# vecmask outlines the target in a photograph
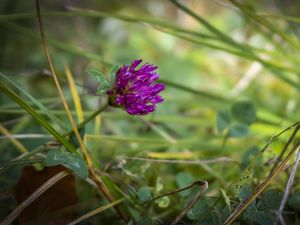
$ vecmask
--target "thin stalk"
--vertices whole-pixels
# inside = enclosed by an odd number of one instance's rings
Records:
[[[85,126],[86,124],[92,120],[101,113],[108,108],[109,105],[107,101],[104,105],[103,105],[97,110],[90,115],[80,123],[77,126],[77,128],[78,130]],[[64,136],[68,136],[73,133],[73,130],[71,130],[69,131],[62,135]]]
[[[245,46],[242,44],[238,43],[233,39],[229,36],[225,34],[224,33],[213,26],[199,15],[198,15],[194,12],[180,3],[176,0],[170,0],[174,5],[192,17],[200,23],[208,30],[212,33],[217,37],[219,38],[219,40],[225,43],[227,43],[236,48],[241,49],[248,51],[252,51],[251,50],[249,47]]]
[[[223,102],[230,103],[230,100],[225,98],[221,96],[216,95],[211,93],[208,93],[204,91],[194,89],[187,86],[182,85],[177,83],[175,83],[171,81],[163,79],[159,79],[159,81],[165,84],[181,90],[186,91],[190,93],[192,93],[206,98],[220,102]]]
[[[275,164],[271,170],[270,174],[272,174],[274,170],[275,170],[279,163],[282,159],[282,158],[286,152],[288,148],[293,141],[300,128],[300,126],[299,122],[296,123],[291,126],[295,125],[295,128],[292,134],[289,138],[287,142],[284,147],[279,156],[276,160]],[[287,128],[287,130],[289,129],[291,128]]]
[[[254,194],[248,198],[237,207],[233,212],[226,220],[223,225],[230,225],[237,219],[239,215],[241,215],[244,210],[259,196],[268,186],[277,176],[283,169],[284,168],[286,164],[295,152],[296,152],[300,145],[300,140],[298,140],[296,144],[294,146],[290,151],[286,157],[282,162],[267,179],[267,180],[260,185],[259,186]]]
[[[95,209],[79,217],[73,221],[67,224],[68,225],[74,225],[79,223],[83,221],[84,220],[85,220],[98,214],[105,210],[110,208],[124,201],[126,199],[122,198],[120,199],[108,204]]]
[[[39,0],[36,0],[35,3],[36,3],[36,7],[38,19],[39,28],[41,36],[43,46],[48,62],[51,71],[53,76],[52,76],[56,85],[63,104],[66,112],[68,116],[74,132],[80,144],[80,149],[88,166],[89,174],[90,178],[96,183],[98,187],[100,192],[111,202],[115,201],[114,197],[109,190],[102,180],[100,176],[98,176],[95,169],[93,165],[92,159],[80,135],[76,125],[73,117],[71,113],[68,105],[65,99],[61,88],[56,74],[54,68],[50,55],[47,45],[46,38],[44,33],[44,29],[40,9]],[[122,209],[119,205],[115,205],[114,207],[116,211],[122,219],[126,222],[128,221],[128,217],[127,215]]]
[[[15,144],[15,146],[20,152],[21,153],[27,153],[28,151],[27,149],[23,144],[13,137],[11,137],[11,141],[14,146]],[[3,135],[4,133],[4,137],[8,137],[12,134],[8,131],[10,130],[7,130],[0,122],[0,131]]]
[[[23,165],[38,163],[40,163],[44,162],[44,159],[32,159],[26,160],[27,159],[23,160],[11,161],[8,162],[0,163],[0,168],[9,167],[7,166]]]
[[[277,27],[270,23],[262,17],[256,14],[255,11],[252,10],[246,7],[242,4],[236,0],[228,0],[236,6],[246,15],[251,18],[259,24],[263,26],[272,32],[277,34],[278,35],[284,40],[291,45],[299,50],[300,50],[300,43],[293,39],[284,32],[280,31]]]
[[[300,159],[300,151],[298,147],[298,152],[296,157],[295,164],[294,164],[292,172],[289,177],[288,182],[285,189],[284,195],[281,202],[279,209],[277,213],[277,217],[276,222],[278,222],[278,219],[281,223],[281,225],[286,225],[286,224],[283,217],[283,211],[287,202],[294,180],[298,166]]]

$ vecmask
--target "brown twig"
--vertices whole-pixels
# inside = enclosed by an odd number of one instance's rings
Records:
[[[298,121],[293,124],[282,130],[278,133],[271,136],[271,137],[264,147],[261,149],[260,154],[259,152],[251,162],[250,164],[255,162],[259,155],[263,153],[274,140],[279,137],[286,132],[295,127],[300,125],[300,121]],[[219,202],[221,198],[218,198],[214,203],[211,208],[215,207],[215,205]],[[228,188],[228,190],[232,188],[233,184],[234,183],[231,183]],[[245,200],[237,207],[241,207],[241,205],[245,203],[246,199]],[[286,146],[288,146],[287,143]],[[269,177],[271,174],[270,172],[270,174]],[[286,148],[285,146],[284,148]],[[289,144],[289,141],[288,142]]]
[[[202,196],[204,192],[205,192],[208,187],[208,182],[206,181],[196,181],[198,182],[194,182],[192,185],[198,184],[201,188],[199,191],[192,199],[181,211],[172,222],[171,225],[176,225],[187,213],[198,201]]]
[[[191,184],[183,188],[181,188],[165,193],[155,197],[151,199],[151,200],[148,204],[148,205],[155,201],[156,200],[165,196],[176,194],[176,193],[181,192],[187,190],[196,185],[201,186],[206,185],[207,183],[207,181],[196,181]]]
[[[300,150],[298,147],[298,151],[293,169],[289,177],[285,190],[284,195],[281,202],[280,206],[277,213],[277,216],[275,224],[277,224],[279,220],[280,222],[281,225],[286,225],[286,224],[282,215],[283,213],[284,208],[288,199],[289,194],[292,187],[295,176],[300,159]]]
[[[284,167],[287,162],[293,154],[297,149],[297,148],[300,144],[299,140],[290,151],[289,153],[279,166],[277,165],[281,161],[277,161],[277,163],[273,168],[265,182],[264,182],[257,187],[257,191],[253,195],[246,198],[240,203],[226,220],[223,224],[224,225],[228,225],[232,224],[237,217],[259,196],[267,187],[269,184],[278,174]],[[265,150],[275,138],[277,138],[284,133],[294,127],[295,127],[294,131],[285,145],[281,153],[281,158],[284,154],[292,142],[298,131],[300,127],[300,121],[298,121],[280,132],[272,137],[269,142],[265,145],[261,152],[265,151]]]
[[[191,184],[183,188],[176,189],[176,190],[165,193],[155,197],[151,199],[151,201],[145,206],[148,207],[149,207],[151,203],[158,199],[163,197],[166,196],[175,194],[189,189],[196,185],[200,187],[200,189],[199,191],[192,199],[181,211],[176,217],[173,221],[171,225],[176,225],[197,202],[202,196],[208,187],[208,182],[206,181],[196,181]]]
[[[58,89],[60,95],[62,99],[66,112],[67,112],[75,134],[80,143],[80,146],[85,160],[88,166],[89,174],[90,178],[96,183],[99,189],[103,194],[110,202],[114,202],[115,200],[113,196],[102,180],[100,176],[98,176],[93,166],[93,163],[91,157],[84,144],[81,138],[73,118],[71,114],[68,106],[65,100],[62,92],[60,86],[58,79],[56,75],[52,61],[49,52],[46,41],[42,19],[41,13],[40,10],[39,0],[36,0],[36,5],[38,20],[39,27],[43,46],[53,78]],[[125,222],[128,221],[128,217],[126,213],[117,205],[114,206],[117,212],[120,216]]]
[[[297,133],[300,128],[300,123],[299,121],[295,123],[281,132],[277,135],[276,136],[276,137],[280,135],[284,132],[285,132],[293,127],[295,127],[295,128],[292,134],[289,138],[286,144],[281,152],[279,156],[276,160],[276,162],[272,169],[271,170],[270,174],[272,174],[275,169],[278,165],[282,158],[288,148],[289,145],[291,144]]]
[[[277,176],[283,169],[288,161],[297,150],[299,148],[300,144],[300,140],[297,141],[297,142],[289,152],[288,154],[282,162],[276,168],[273,172],[273,173],[269,175],[265,182],[264,182],[258,186],[257,190],[253,195],[246,198],[245,199],[245,200],[241,202],[223,224],[224,225],[228,225],[232,224],[243,211],[260,195],[267,187]]]
[[[124,199],[123,197],[122,199],[120,199],[108,204],[95,209],[79,217],[73,221],[67,224],[68,225],[74,225],[79,223],[93,216],[94,216],[103,211],[120,203],[125,200]]]

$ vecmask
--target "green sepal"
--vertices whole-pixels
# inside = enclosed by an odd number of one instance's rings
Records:
[[[106,93],[108,89],[110,89],[112,86],[106,79],[104,75],[104,74],[99,71],[94,70],[90,70],[88,71],[87,71],[90,76],[96,80],[99,84],[97,91],[98,94],[102,95]]]

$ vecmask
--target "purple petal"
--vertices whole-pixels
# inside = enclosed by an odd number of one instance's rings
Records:
[[[156,84],[152,86],[152,95],[155,95],[164,90],[165,88],[164,84],[160,83],[159,83],[157,84]]]
[[[134,72],[136,67],[142,62],[142,59],[138,59],[140,60],[134,60],[131,64],[131,65],[129,69],[130,72]]]
[[[158,96],[158,95],[153,97],[148,101],[154,104],[160,103],[163,102],[164,99],[160,96]]]
[[[134,60],[130,66],[124,65],[117,71],[115,85],[114,83],[113,88],[108,91],[107,92],[113,106],[118,105],[123,107],[129,114],[134,115],[144,115],[155,111],[155,105],[159,103],[163,102],[163,98],[157,94],[165,89],[164,85],[160,83],[156,84],[152,83],[159,78],[159,74],[155,72],[158,67],[147,63],[143,65],[137,70],[137,66],[143,61],[141,60]]]

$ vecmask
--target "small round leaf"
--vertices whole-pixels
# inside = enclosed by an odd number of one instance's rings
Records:
[[[252,124],[256,119],[256,109],[253,103],[249,101],[239,101],[241,102],[236,102],[231,108],[231,112],[234,119],[242,123],[248,124]]]
[[[140,204],[143,204],[147,202],[151,199],[151,193],[149,187],[144,186],[140,188],[137,194],[138,195],[138,199]]]

